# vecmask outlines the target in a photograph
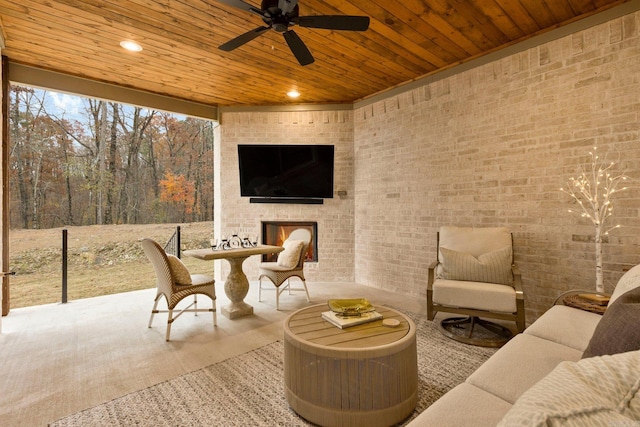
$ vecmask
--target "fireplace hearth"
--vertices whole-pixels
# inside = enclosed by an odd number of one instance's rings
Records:
[[[312,237],[306,257],[304,262],[317,262],[318,258],[317,253],[318,249],[317,242],[317,222],[287,221],[262,221],[262,243],[268,245],[282,246],[283,243],[292,231],[299,228],[303,228],[310,231]],[[277,254],[267,254],[262,257],[262,262],[273,262],[277,260]]]

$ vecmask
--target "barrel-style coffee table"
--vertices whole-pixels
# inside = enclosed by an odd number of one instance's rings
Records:
[[[407,418],[416,407],[418,383],[415,323],[400,312],[381,306],[376,306],[376,310],[382,314],[384,319],[396,319],[401,323],[394,327],[383,326],[382,320],[341,329],[322,319],[321,312],[329,310],[327,303],[304,308],[293,313],[284,322],[284,377],[286,397],[292,409],[305,419],[321,426],[390,426]]]

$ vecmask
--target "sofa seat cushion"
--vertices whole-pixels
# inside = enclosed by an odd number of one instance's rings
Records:
[[[555,305],[545,313],[526,329],[524,333],[565,345],[581,351],[585,350],[602,316],[597,314],[561,305]]]
[[[511,286],[491,283],[437,279],[433,285],[433,303],[453,307],[461,307],[472,309],[506,313],[514,313],[517,311],[515,290]]]
[[[637,425],[640,420],[640,350],[609,356],[596,357],[573,362],[563,362],[548,375],[521,396],[498,425],[502,427],[513,426],[592,426]]]
[[[566,360],[573,361],[579,360],[582,355],[582,351],[531,335],[525,334],[520,334],[512,339],[471,375],[466,381],[512,404],[528,389],[556,367],[559,363]]]
[[[452,389],[423,412],[410,423],[411,427],[431,427],[435,426],[442,427],[456,427],[465,426],[484,427],[495,426],[511,408],[511,404],[479,388],[467,383],[462,383]]]

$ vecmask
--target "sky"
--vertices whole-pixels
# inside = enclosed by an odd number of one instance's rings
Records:
[[[63,115],[68,119],[78,117],[80,117],[80,113],[82,109],[82,100],[80,97],[46,90],[47,100],[51,100],[51,102],[55,107],[56,114]],[[48,102],[46,104],[47,108],[49,108]]]
[[[35,90],[38,98],[44,97],[44,104],[48,113],[57,117],[69,120],[75,120],[81,123],[86,121],[85,113],[86,97],[64,93],[32,87],[31,89]],[[185,120],[186,116],[175,113],[170,113],[179,120]],[[128,104],[124,104],[126,109],[134,107]]]

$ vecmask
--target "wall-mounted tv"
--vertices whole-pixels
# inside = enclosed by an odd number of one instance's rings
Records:
[[[238,148],[240,183],[241,196],[257,198],[251,200],[256,202],[272,200],[286,202],[295,199],[321,199],[333,197],[334,166],[334,145],[268,145],[240,144]]]

